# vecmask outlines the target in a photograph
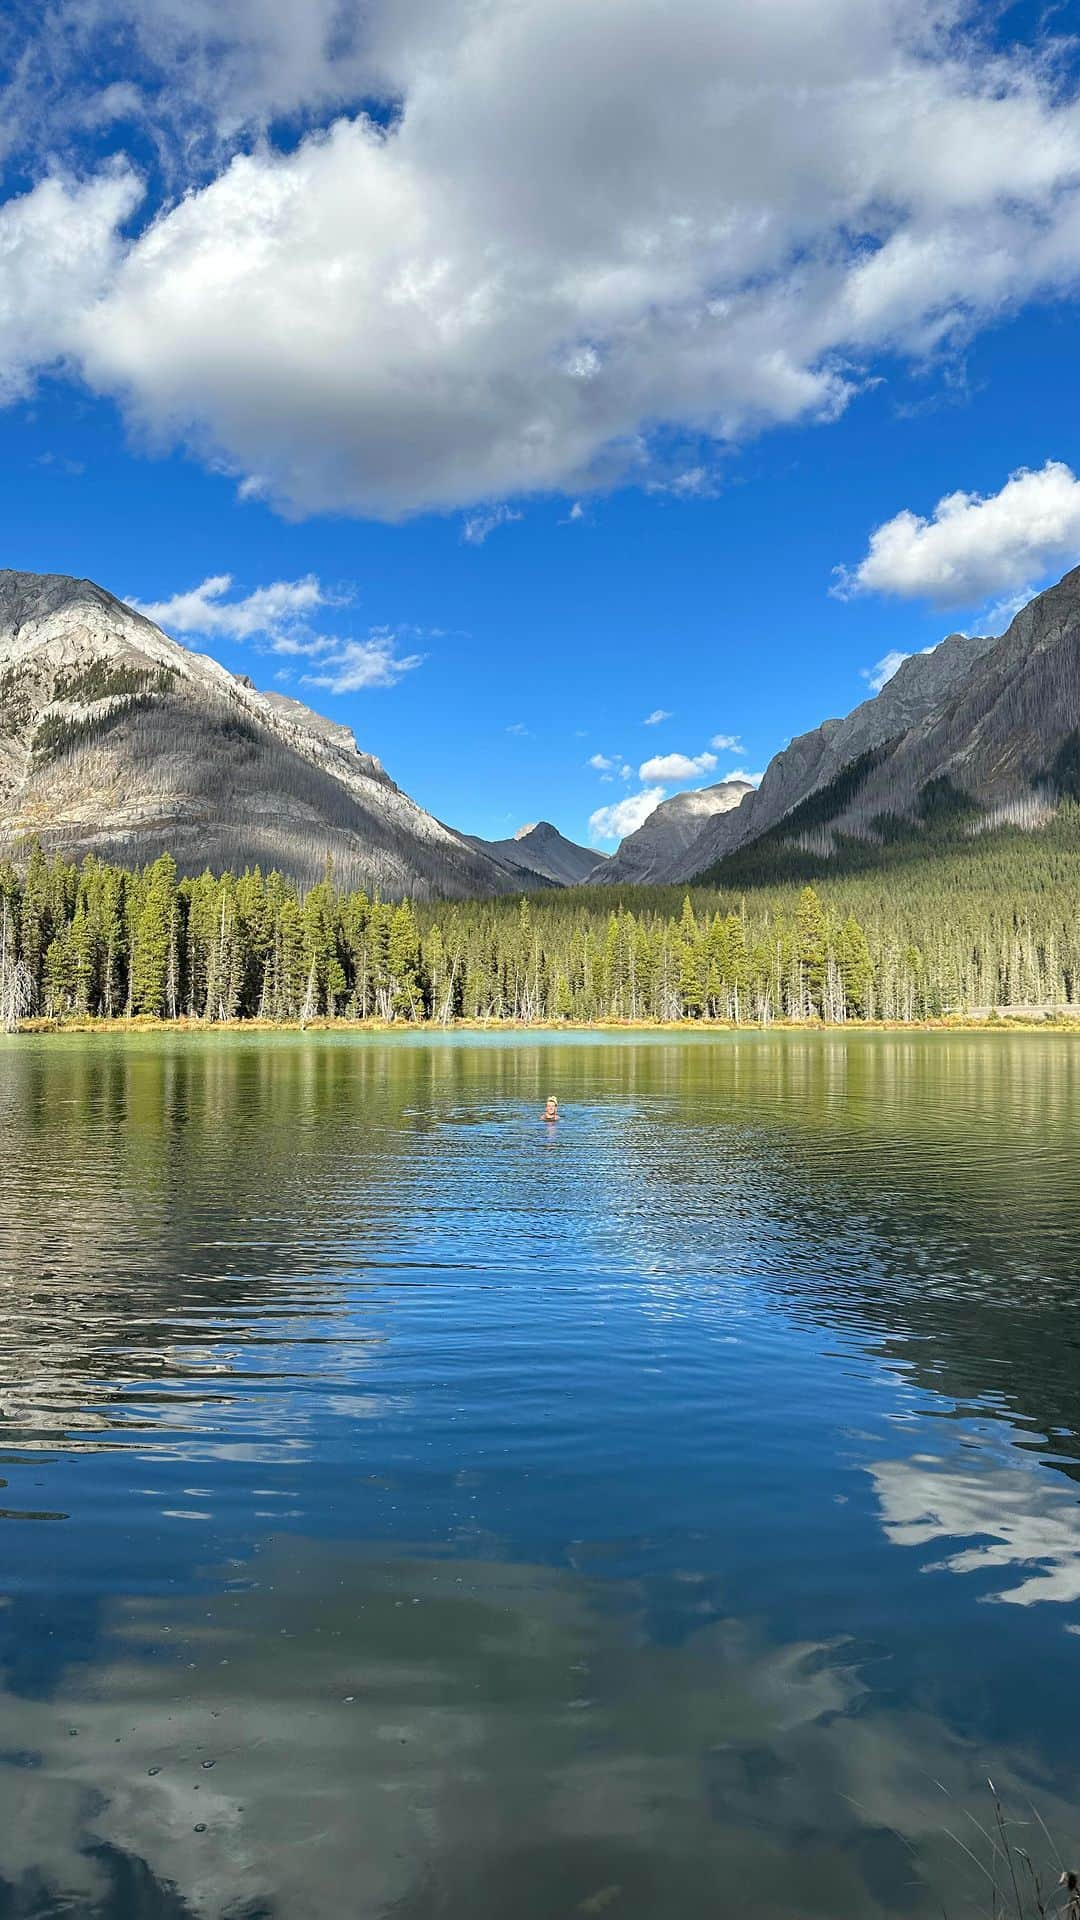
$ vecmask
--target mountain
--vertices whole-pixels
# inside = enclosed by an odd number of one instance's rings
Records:
[[[593,867],[588,884],[665,884],[680,873],[689,848],[696,845],[706,824],[733,815],[753,792],[751,785],[742,779],[728,779],[702,789],[678,793],[660,804],[636,831],[624,838],[614,856]]]
[[[557,886],[574,886],[583,882],[604,859],[594,850],[573,843],[546,820],[524,826],[510,839],[490,841],[468,836],[470,844],[506,866],[510,872],[537,875]]]
[[[969,816],[970,828],[1001,823],[1039,824],[1062,791],[1074,791],[1080,759],[1080,567],[1025,606],[1000,638],[951,635],[932,652],[909,657],[879,694],[841,721],[830,721],[795,740],[771,762],[756,794],[732,817],[710,822],[681,858],[677,879],[712,873],[736,850],[763,837],[828,854],[838,832],[881,842],[905,822],[914,830],[944,810]]]
[[[140,863],[168,850],[183,871],[260,863],[306,882],[319,877],[330,855],[340,884],[378,890],[385,897],[469,897],[516,890],[506,868],[428,814],[397,788],[375,757],[359,752],[351,731],[283,695],[262,693],[206,656],[188,650],[96,584],[63,576],[0,571],[0,855],[36,834],[46,849]]]

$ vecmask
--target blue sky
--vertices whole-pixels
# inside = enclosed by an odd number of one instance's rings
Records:
[[[328,0],[281,7],[74,0],[14,26],[8,50],[0,204],[0,485],[5,565],[86,575],[153,608],[180,638],[347,721],[413,797],[458,827],[495,836],[542,816],[583,840],[598,809],[764,764],[789,736],[864,698],[874,664],[962,629],[1001,628],[1017,599],[1080,560],[1080,454],[1074,402],[1080,268],[1080,129],[1068,8],[1051,12],[822,0],[813,41],[800,48],[797,0],[763,0],[753,13],[702,0],[583,0],[560,22],[561,1],[416,0],[385,13]],[[653,755],[715,757],[699,774],[640,775]]]

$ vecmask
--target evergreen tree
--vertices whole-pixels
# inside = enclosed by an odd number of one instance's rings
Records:
[[[411,1020],[419,1017],[422,1005],[419,979],[420,943],[412,908],[406,900],[393,911],[388,935],[387,964],[390,982],[392,1012]]]
[[[131,968],[131,1001],[135,1013],[175,1017],[178,1001],[176,866],[170,855],[161,856],[147,872],[134,927]]]
[[[808,885],[801,892],[796,913],[797,953],[803,1003],[801,1011],[820,1014],[823,1010],[828,944],[828,932],[825,914],[820,900],[814,888]]]
[[[836,960],[843,1000],[843,1010],[847,1017],[862,1017],[869,1014],[873,981],[873,969],[865,933],[853,915],[849,914],[839,931],[836,943]]]

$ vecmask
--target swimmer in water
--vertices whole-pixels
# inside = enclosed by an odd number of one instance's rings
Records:
[[[553,1095],[548,1095],[545,1108],[542,1118],[549,1122],[558,1120],[559,1116],[558,1109],[558,1101],[557,1097]]]

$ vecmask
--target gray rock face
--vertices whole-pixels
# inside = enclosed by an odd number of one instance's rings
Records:
[[[370,778],[391,786],[395,786],[376,756],[362,752],[350,727],[318,713],[297,700],[275,691],[264,691],[261,696],[274,712],[315,736],[318,740],[336,747],[345,753],[354,769],[357,767]]]
[[[860,704],[846,718],[825,720],[819,727],[796,738],[771,760],[759,787],[736,814],[710,821],[680,859],[672,878],[683,881],[703,871],[735,849],[773,826],[810,794],[829,783],[843,767],[866,752],[904,735],[938,709],[968,678],[980,659],[998,644],[993,638],[950,635],[931,653],[910,655],[875,697]]]
[[[1022,609],[1001,638],[984,646],[970,673],[940,702],[906,733],[895,750],[858,795],[857,817],[866,819],[890,805],[901,811],[910,808],[927,780],[947,778],[987,809],[1029,796],[1033,784],[1045,776],[1065,741],[1080,728],[1080,571],[1078,567]]]
[[[466,897],[510,890],[505,870],[403,795],[373,757],[358,752],[351,731],[282,696],[262,694],[215,662],[180,645],[93,582],[0,570],[0,855],[37,834],[45,848],[141,863],[169,850],[183,871],[254,864],[281,869],[303,882],[319,877],[329,854],[340,882],[380,891],[383,897]]]
[[[597,852],[572,842],[547,821],[540,821],[521,828],[512,838],[492,842],[473,838],[470,843],[519,873],[538,875],[557,886],[574,886],[584,881],[597,865]]]
[[[831,722],[796,741],[772,762],[757,795],[732,833],[723,822],[705,832],[686,854],[683,877],[708,871],[730,851],[782,821],[792,808],[868,749],[892,743],[843,810],[829,824],[830,829],[873,833],[873,821],[883,813],[914,817],[926,782],[946,779],[977,803],[988,818],[1015,817],[1021,824],[1033,808],[1033,787],[1045,782],[1062,745],[1080,729],[1080,567],[1027,604],[999,639],[952,636],[930,655],[910,658],[877,697],[841,722]]]
[[[741,813],[754,789],[743,780],[726,780],[707,787],[680,793],[661,803],[635,832],[623,840],[614,856],[594,867],[588,884],[666,884],[680,875],[688,850],[696,844],[707,824],[734,817],[736,812]]]

